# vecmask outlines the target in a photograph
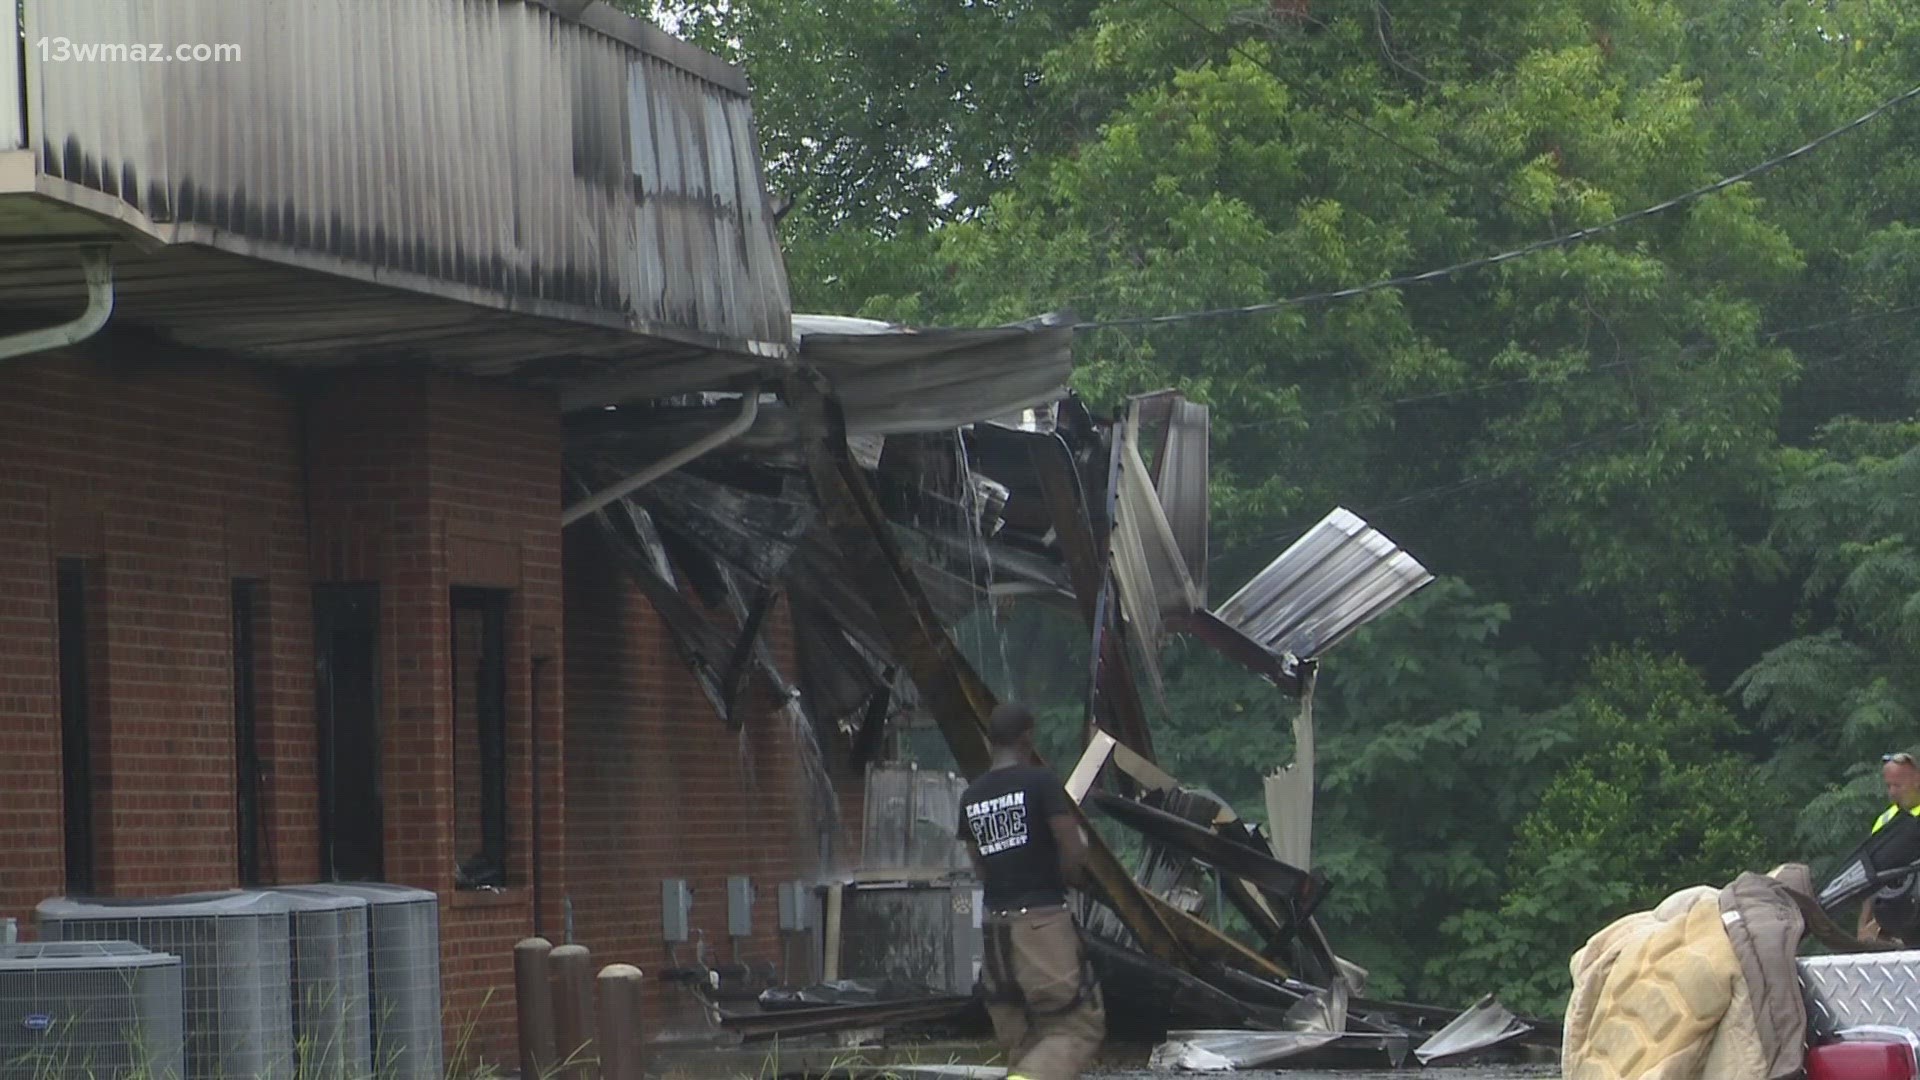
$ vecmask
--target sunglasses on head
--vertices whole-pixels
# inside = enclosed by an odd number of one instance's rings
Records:
[[[1895,763],[1910,766],[1916,766],[1916,758],[1910,753],[1906,752],[1884,753],[1881,759],[1883,763]]]

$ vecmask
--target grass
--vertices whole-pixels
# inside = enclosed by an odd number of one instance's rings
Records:
[[[86,1017],[77,1014],[63,1019],[44,1036],[39,1047],[0,1062],[0,1076],[8,1080],[184,1080],[171,1068],[154,1069],[144,1031],[136,1024],[124,1029],[118,1047],[81,1046],[76,1033]],[[335,1044],[320,1044],[310,1036],[297,1036],[291,1071],[283,1074],[283,1080],[399,1080],[403,1048],[376,1046],[371,1067],[355,1068],[351,1062],[343,1060]],[[493,997],[491,992],[459,1022],[452,1052],[442,1070],[443,1080],[504,1080],[508,1072],[477,1053],[479,1023]],[[581,1048],[537,1079],[550,1080],[579,1065],[595,1071],[598,1063]],[[119,1067],[102,1060],[110,1056],[130,1058],[136,1064]]]
[[[0,1062],[0,1076],[8,1080],[184,1080],[171,1069],[156,1072],[147,1064],[117,1067],[98,1060],[115,1047],[81,1046],[76,1033],[86,1017],[77,1015],[63,1018],[35,1049]],[[292,1068],[281,1080],[399,1080],[402,1049],[376,1045],[372,1068],[357,1069],[342,1059],[335,1044],[319,1044],[310,1036],[298,1037]],[[487,1059],[481,1051],[481,1023],[495,994],[492,990],[462,1017],[448,1013],[443,1020],[457,1033],[442,1072],[443,1080],[504,1080],[511,1071]],[[862,1080],[906,1080],[903,1074],[873,1061],[860,1050],[848,1050],[833,1057],[824,1067],[806,1070],[813,1077],[858,1077]],[[576,1049],[532,1080],[554,1080],[577,1068],[597,1077],[599,1060],[591,1043]],[[776,1039],[757,1073],[737,1073],[728,1080],[779,1080],[783,1075],[780,1041]],[[143,1029],[134,1024],[123,1031],[124,1056],[140,1064],[151,1061]],[[889,1055],[898,1065],[959,1064],[959,1058],[950,1054],[942,1061],[921,1061],[916,1050],[908,1048],[903,1062],[898,1054]],[[713,1074],[682,1071],[668,1073],[663,1080],[714,1080]]]

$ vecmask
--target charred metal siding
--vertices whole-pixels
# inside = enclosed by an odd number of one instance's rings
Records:
[[[571,316],[672,338],[762,354],[783,352],[791,336],[787,285],[762,178],[746,83],[735,68],[596,3],[575,21],[523,0],[26,0],[28,37],[70,40],[66,62],[27,49],[30,136],[43,174],[112,196],[136,213],[119,215],[164,240],[197,242],[249,255],[448,294],[501,308]],[[78,59],[80,45],[238,46],[239,56],[197,62]]]

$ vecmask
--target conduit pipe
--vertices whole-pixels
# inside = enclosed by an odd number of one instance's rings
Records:
[[[734,419],[715,431],[649,465],[644,469],[566,508],[562,517],[562,528],[570,526],[582,518],[741,436],[751,428],[757,417],[760,392],[756,386],[743,394],[740,411]]]
[[[87,308],[77,319],[51,327],[0,337],[0,361],[25,355],[73,345],[94,335],[105,325],[113,309],[114,293],[109,249],[103,246],[86,248],[81,255],[88,292]]]

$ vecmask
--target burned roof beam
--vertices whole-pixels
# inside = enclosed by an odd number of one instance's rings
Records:
[[[1270,897],[1282,898],[1296,922],[1304,922],[1330,889],[1324,876],[1292,867],[1226,836],[1216,829],[1203,827],[1141,801],[1095,792],[1088,797],[1097,806],[1152,841],[1171,848],[1222,873],[1249,881],[1266,891]]]
[[[1098,774],[1109,765],[1148,791],[1172,791],[1182,786],[1176,778],[1105,731],[1097,731],[1065,785],[1070,798],[1079,803],[1088,798]],[[1222,875],[1223,891],[1273,949],[1287,948],[1297,938],[1319,958],[1322,951],[1308,934],[1319,935],[1319,929],[1308,914],[1304,924],[1291,920],[1284,926],[1275,913],[1276,904],[1283,910],[1291,910],[1283,897],[1269,898],[1253,884],[1229,873]],[[1217,832],[1242,823],[1233,808],[1223,803],[1212,824]],[[1273,975],[1289,975],[1269,958],[1262,958],[1264,967]],[[1323,966],[1333,971],[1332,953],[1327,949]]]

